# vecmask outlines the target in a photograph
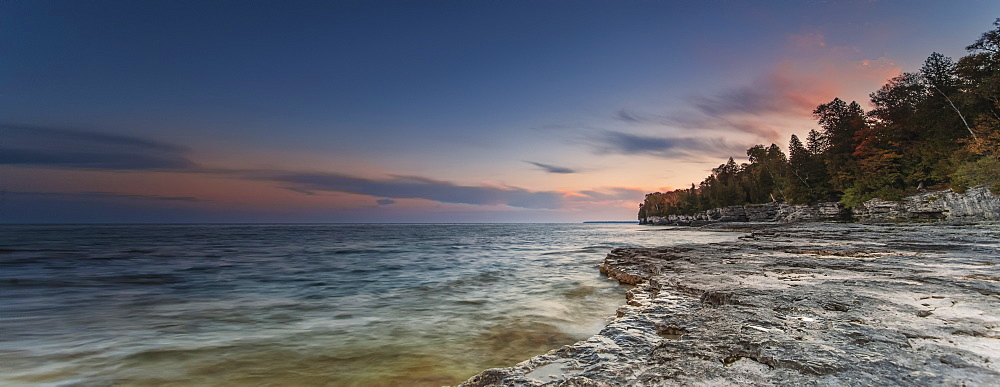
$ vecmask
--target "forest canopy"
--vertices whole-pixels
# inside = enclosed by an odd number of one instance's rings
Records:
[[[649,216],[686,215],[713,208],[735,205],[774,202],[797,204],[837,201],[851,207],[873,198],[898,200],[908,193],[930,188],[951,188],[960,193],[972,186],[991,185],[994,194],[1000,194],[1000,21],[998,17],[993,27],[965,49],[970,53],[957,61],[936,52],[931,54],[919,70],[898,75],[870,95],[871,110],[866,112],[857,102],[847,102],[838,98],[817,107],[812,113],[820,128],[808,132],[804,141],[795,135],[791,136],[786,153],[777,145],[755,145],[747,150],[748,162],[737,164],[733,158],[713,169],[703,181],[688,188],[647,194],[639,209],[639,219]]]

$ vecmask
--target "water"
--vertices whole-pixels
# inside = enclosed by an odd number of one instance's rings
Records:
[[[660,229],[624,224],[336,225],[38,225],[0,226],[0,384],[180,384],[432,385],[456,384],[486,368],[506,366],[597,333],[623,301],[624,287],[599,275],[596,266],[613,247],[733,240],[737,234]]]

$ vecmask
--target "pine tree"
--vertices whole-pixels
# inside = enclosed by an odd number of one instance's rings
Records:
[[[857,145],[856,134],[867,127],[863,109],[855,101],[848,104],[836,97],[831,103],[819,105],[813,113],[818,120],[823,130],[822,135],[825,145],[822,158],[827,167],[830,176],[832,188],[836,191],[842,192],[851,187],[856,173],[857,166],[852,156]]]

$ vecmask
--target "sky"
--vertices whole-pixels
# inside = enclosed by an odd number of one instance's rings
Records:
[[[593,220],[633,220],[645,193],[691,186],[731,156],[742,162],[750,145],[776,143],[784,148],[791,134],[803,135],[817,127],[810,111],[836,97],[868,106],[868,94],[902,71],[915,71],[933,51],[958,59],[1000,14],[999,1],[421,1],[0,1],[0,223],[327,222],[570,222]]]

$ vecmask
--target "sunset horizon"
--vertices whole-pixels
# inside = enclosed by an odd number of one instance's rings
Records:
[[[837,97],[868,107],[868,94],[901,72],[916,70],[933,51],[956,59],[992,23],[1000,4],[968,0],[957,5],[929,2],[860,1],[854,2],[790,2],[761,7],[748,3],[519,4],[474,2],[418,3],[256,3],[235,7],[199,2],[10,2],[0,5],[3,56],[0,62],[0,223],[83,223],[572,222],[633,219],[645,193],[690,187],[730,157],[746,161],[746,150],[755,144],[787,146],[789,137],[818,127],[811,110]]]

